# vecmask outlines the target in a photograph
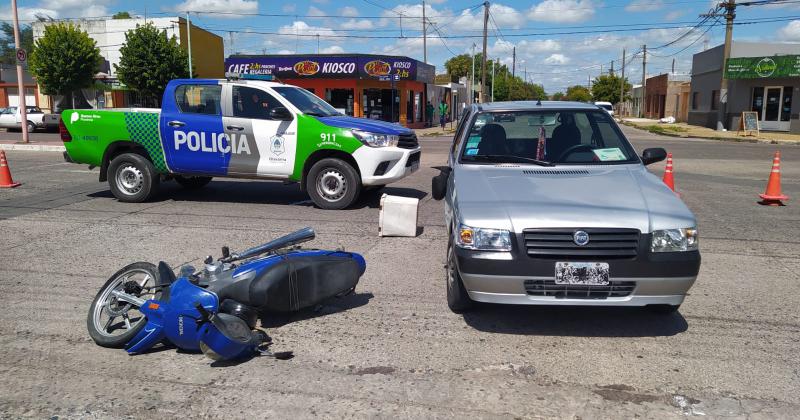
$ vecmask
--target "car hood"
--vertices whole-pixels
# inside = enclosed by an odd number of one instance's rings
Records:
[[[560,166],[551,168],[531,166],[503,165],[464,165],[456,167],[454,173],[455,187],[454,204],[461,222],[471,226],[504,229],[520,232],[527,228],[569,227],[576,228],[600,227],[617,228],[635,228],[645,233],[660,229],[695,226],[696,222],[693,214],[675,194],[640,164],[611,166]]]
[[[329,126],[361,130],[377,134],[400,135],[405,135],[412,134],[413,131],[397,124],[382,121],[363,118],[358,118],[346,116],[334,116],[332,117],[318,117],[318,120]]]

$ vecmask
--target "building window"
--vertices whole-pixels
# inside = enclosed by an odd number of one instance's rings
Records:
[[[792,105],[793,87],[791,86],[785,86],[783,89],[783,100],[781,116],[781,121],[788,122],[790,119]]]
[[[712,90],[711,109],[713,110],[717,110],[719,105],[719,91],[717,90]]]
[[[693,92],[692,95],[692,104],[691,106],[692,110],[696,110],[698,109],[700,97],[699,96],[699,92]]]
[[[762,110],[764,98],[764,87],[754,87],[753,90],[752,100],[751,107],[751,111],[758,112],[758,118],[761,119]]]

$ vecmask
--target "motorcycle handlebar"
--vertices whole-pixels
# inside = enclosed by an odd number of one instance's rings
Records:
[[[309,227],[304,228],[259,246],[251,248],[240,253],[233,253],[229,259],[229,261],[234,261],[249,258],[275,250],[288,247],[313,240],[315,237],[315,231]]]

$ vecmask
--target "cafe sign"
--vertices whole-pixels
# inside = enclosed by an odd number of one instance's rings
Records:
[[[230,56],[225,61],[226,72],[244,74],[272,75],[282,79],[314,78],[351,79],[368,79],[381,80],[387,77],[397,81],[406,80],[414,80],[426,83],[433,83],[434,73],[434,67],[405,57],[366,55],[323,55],[315,56],[311,55],[279,56]]]
[[[728,58],[725,69],[725,78],[730,79],[749,79],[770,78],[793,77],[800,77],[800,55],[783,55],[779,56],[759,57],[744,57]]]

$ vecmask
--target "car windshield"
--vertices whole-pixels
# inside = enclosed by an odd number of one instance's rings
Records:
[[[461,161],[467,163],[529,163],[542,165],[563,164],[599,164],[630,163],[638,161],[634,151],[608,113],[600,110],[535,110],[537,111],[486,112],[479,114],[474,120],[468,134],[468,138],[461,153]]]
[[[600,104],[601,107],[609,111],[613,109],[611,104]]]
[[[290,87],[284,87],[282,86],[273,88],[277,93],[286,99],[301,111],[303,114],[323,117],[343,115],[330,105],[312,93],[302,88]]]

